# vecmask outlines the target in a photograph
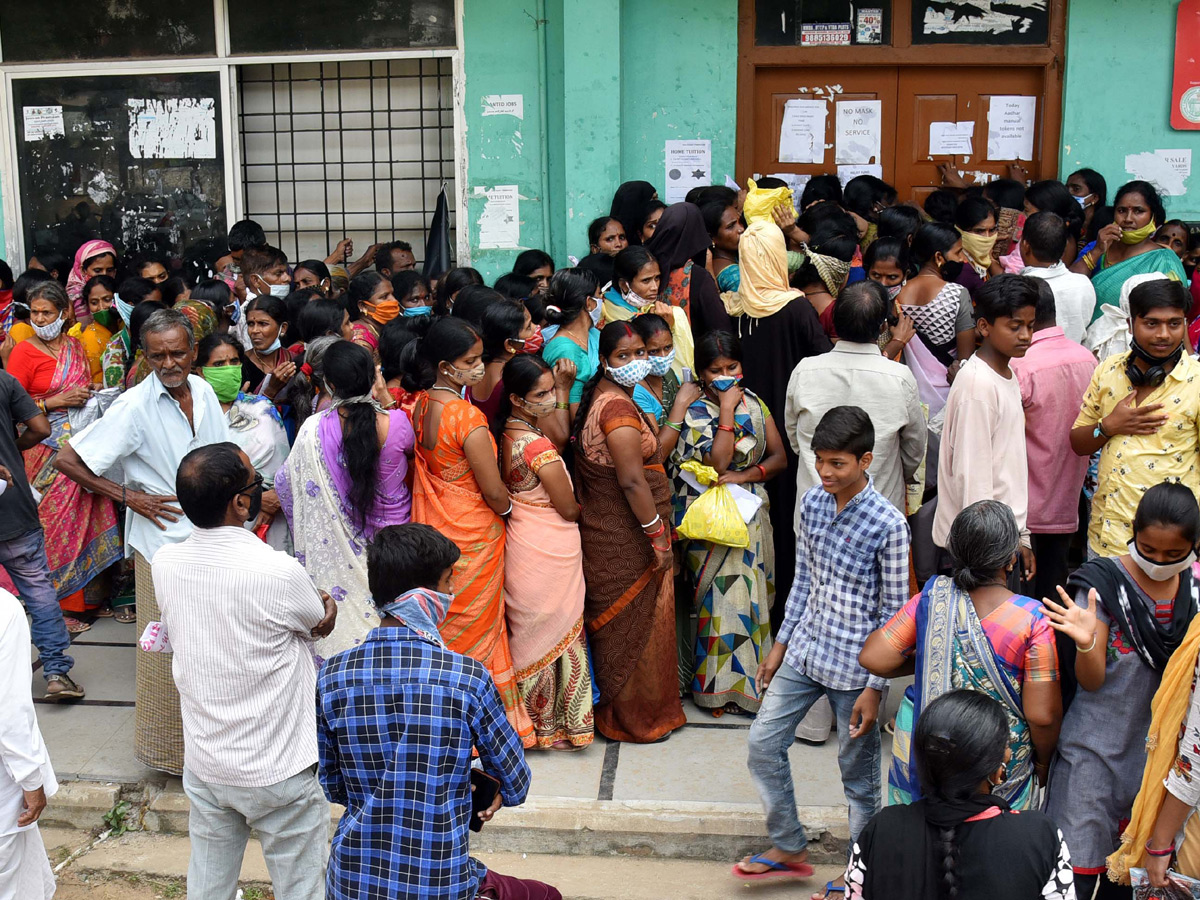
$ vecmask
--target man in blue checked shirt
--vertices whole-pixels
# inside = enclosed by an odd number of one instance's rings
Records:
[[[811,877],[813,869],[807,862],[806,837],[798,819],[788,754],[797,726],[819,696],[827,696],[835,714],[839,741],[839,765],[848,806],[851,844],[881,804],[880,739],[876,721],[885,680],[869,674],[857,661],[869,633],[885,624],[907,600],[909,535],[905,518],[874,486],[868,471],[875,437],[870,417],[856,405],[830,408],[817,425],[811,441],[820,482],[800,499],[795,577],[775,645],[757,670],[759,692],[766,692],[749,736],[749,770],[764,804],[772,847],[767,851],[744,859],[734,867],[734,875],[747,880]],[[825,895],[844,891],[840,879],[825,886]]]
[[[562,900],[559,891],[545,884],[499,875],[468,855],[468,830],[472,813],[471,748],[476,746],[483,771],[500,785],[492,805],[476,814],[487,822],[501,806],[523,803],[531,782],[520,739],[508,721],[492,677],[481,663],[446,649],[437,631],[454,597],[449,592],[453,566],[461,554],[452,542],[428,525],[408,524],[381,529],[367,551],[368,583],[382,619],[380,627],[370,632],[362,645],[330,657],[318,676],[317,720],[320,780],[330,801],[347,806],[333,838],[326,882],[328,900],[470,900],[501,897],[514,900]]]

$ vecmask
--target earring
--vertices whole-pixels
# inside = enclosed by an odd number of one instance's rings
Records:
[[[998,786],[1005,783],[1008,778],[1008,772],[1006,763],[1001,765],[996,781],[992,782],[993,786]]]

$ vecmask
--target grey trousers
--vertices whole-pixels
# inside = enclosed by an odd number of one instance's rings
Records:
[[[245,788],[203,782],[185,769],[182,783],[190,802],[189,829],[191,844],[187,889],[189,900],[234,900],[245,849],[251,828],[257,831],[276,896],[280,900],[322,900],[325,896],[325,876],[330,824],[329,806],[312,768],[270,786]]]

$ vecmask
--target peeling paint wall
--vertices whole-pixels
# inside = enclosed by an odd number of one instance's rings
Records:
[[[1064,179],[1075,169],[1092,167],[1106,177],[1110,203],[1117,187],[1134,177],[1126,172],[1126,157],[1158,150],[1192,149],[1193,173],[1185,183],[1186,194],[1164,198],[1168,217],[1200,220],[1200,131],[1178,131],[1169,126],[1177,2],[1173,0],[1069,0],[1063,122],[1060,156],[1060,177]]]

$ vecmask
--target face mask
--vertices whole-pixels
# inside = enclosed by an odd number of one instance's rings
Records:
[[[261,511],[263,492],[264,494],[264,486],[260,484],[251,496],[248,512],[247,521],[255,521]]]
[[[589,310],[589,314],[591,321],[593,327],[598,327],[602,314],[602,307],[600,303],[592,298],[595,305],[594,309]]]
[[[641,309],[652,304],[652,301],[642,297],[630,289],[622,294],[623,300],[629,305],[637,309]]]
[[[649,359],[636,359],[626,364],[615,368],[606,366],[606,373],[611,380],[624,387],[631,387],[642,381],[650,372],[651,365]]]
[[[1094,195],[1090,193],[1084,196],[1073,196],[1073,198],[1078,204],[1081,208],[1086,209],[1089,205],[1087,202],[1088,198],[1092,197]]]
[[[731,388],[742,381],[742,375],[734,376],[722,376],[712,379],[710,386],[715,390],[719,392],[723,392]]]
[[[481,361],[477,366],[464,372],[451,367],[451,379],[463,386],[473,386],[483,379],[485,372],[485,366]]]
[[[992,252],[999,236],[995,235],[987,237],[958,229],[961,236],[963,248],[974,261],[981,265],[990,265]]]
[[[658,376],[664,376],[671,368],[675,359],[675,351],[673,348],[669,353],[663,356],[651,357],[647,357],[650,364],[650,374]]]
[[[414,318],[432,315],[432,307],[427,305],[425,306],[409,307],[401,310],[401,315],[404,317]]]
[[[1152,237],[1157,230],[1157,225],[1152,219],[1151,222],[1141,228],[1130,230],[1123,230],[1120,238],[1122,243],[1128,245],[1135,245],[1144,241]]]
[[[118,330],[121,320],[117,311],[112,308],[98,310],[93,316],[94,321],[111,332]]]
[[[523,345],[519,352],[527,354],[535,354],[540,352],[544,346],[545,340],[541,326],[535,326],[533,335],[522,342]]]
[[[121,299],[119,295],[114,295],[114,305],[120,317],[128,328],[134,306]]]
[[[964,265],[964,261],[956,261],[946,260],[939,269],[939,273],[944,280],[951,283],[956,282],[962,272]]]
[[[270,284],[269,289],[270,295],[279,298],[286,298],[291,292],[291,285],[289,283],[280,285],[276,284]]]
[[[56,339],[60,334],[64,325],[64,321],[61,313],[58,318],[47,325],[32,325],[37,337],[43,341],[50,341]]]
[[[1196,560],[1197,556],[1194,550],[1183,559],[1177,562],[1166,564],[1160,564],[1152,562],[1141,555],[1136,545],[1136,540],[1132,540],[1127,546],[1131,559],[1150,579],[1157,581],[1165,581],[1181,573],[1193,564]]]
[[[234,300],[227,308],[230,318],[231,324],[237,324],[241,318],[242,313],[242,309],[241,305],[238,301]]]
[[[364,312],[378,322],[385,324],[393,320],[401,314],[401,307],[398,301],[392,299],[379,303],[363,302]]]
[[[278,351],[281,347],[281,337],[282,331],[276,337],[272,344],[265,350],[260,352],[264,354],[269,354]]]
[[[202,371],[203,378],[212,386],[219,401],[226,404],[235,400],[239,392],[242,381],[241,376],[241,367],[237,365],[216,366],[205,366]]]
[[[535,417],[539,418],[550,415],[554,412],[557,403],[555,396],[551,395],[541,402],[536,403],[532,403],[523,400],[522,405],[523,409]]]
[[[886,287],[887,294],[889,300],[895,300],[904,286],[906,282],[902,281],[901,283],[891,286]]]

